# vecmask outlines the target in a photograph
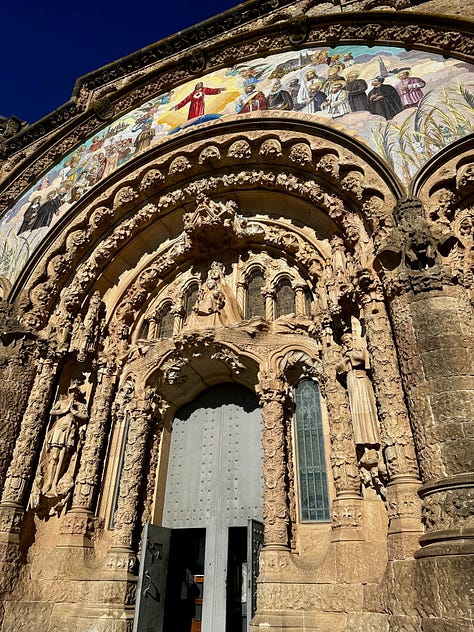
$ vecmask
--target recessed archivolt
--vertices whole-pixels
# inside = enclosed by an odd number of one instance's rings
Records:
[[[34,327],[39,327],[63,290],[63,303],[71,313],[77,312],[87,292],[127,243],[141,235],[145,229],[155,222],[163,222],[174,213],[192,207],[199,193],[213,197],[233,197],[237,191],[250,190],[283,193],[319,209],[345,233],[351,231],[349,215],[359,214],[368,232],[390,215],[395,202],[395,193],[373,169],[345,149],[323,141],[319,138],[285,131],[281,134],[282,155],[272,161],[267,157],[259,161],[259,150],[270,134],[252,130],[251,161],[228,156],[237,135],[224,135],[218,138],[222,157],[222,169],[213,167],[211,176],[208,167],[201,175],[194,169],[169,175],[169,167],[183,152],[173,151],[124,176],[123,180],[109,188],[97,191],[93,202],[76,215],[67,228],[63,226],[54,243],[44,255],[23,292],[22,308],[27,322]],[[208,146],[217,146],[217,139],[205,141],[186,147],[186,160],[196,166],[200,154]],[[310,151],[312,161],[300,160],[301,155],[308,156]]]

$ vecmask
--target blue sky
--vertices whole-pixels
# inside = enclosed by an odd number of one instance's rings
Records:
[[[200,2],[184,0],[126,3],[120,0],[81,0],[77,2],[53,0],[7,0],[2,9],[2,35],[0,39],[0,53],[2,61],[0,65],[0,114],[4,116],[16,115],[32,124],[70,99],[77,78],[133,52],[239,4],[236,0],[216,0]]]

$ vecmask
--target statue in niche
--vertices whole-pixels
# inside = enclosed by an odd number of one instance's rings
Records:
[[[223,264],[219,262],[213,262],[208,272],[207,279],[202,283],[198,293],[197,299],[190,316],[184,328],[210,328],[232,324],[240,322],[242,318],[235,298],[225,282]]]
[[[342,336],[343,350],[343,360],[338,366],[338,372],[346,375],[347,387],[353,425],[355,444],[360,445],[380,446],[376,404],[372,384],[367,374],[368,362],[367,353],[362,343],[355,348],[352,333],[346,333]]]
[[[343,351],[343,359],[337,368],[339,373],[345,375],[357,454],[360,476],[363,483],[366,487],[372,487],[384,499],[386,492],[384,482],[387,474],[387,470],[380,453],[380,436],[378,423],[376,403],[372,383],[367,373],[369,367],[368,354],[362,338],[355,345],[353,333],[346,333],[342,335]]]
[[[96,349],[97,344],[104,318],[104,305],[101,299],[100,293],[96,291],[92,294],[88,310],[83,320],[79,314],[74,325],[72,340],[70,349],[78,351],[78,362],[84,362],[88,354],[92,354]]]
[[[77,381],[72,381],[66,394],[61,394],[51,409],[50,415],[53,420],[46,437],[46,443],[35,480],[33,484],[31,499],[31,506],[36,509],[41,505],[48,504],[49,508],[59,513],[66,503],[74,485],[74,476],[77,458],[84,439],[87,417],[87,409]]]

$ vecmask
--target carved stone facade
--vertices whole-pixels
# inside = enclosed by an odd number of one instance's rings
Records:
[[[431,632],[473,629],[469,591],[474,569],[472,341],[474,269],[474,161],[471,137],[456,141],[431,158],[409,183],[401,184],[395,168],[337,122],[332,127],[302,108],[290,111],[270,109],[236,113],[182,128],[93,186],[45,237],[14,284],[0,277],[0,625],[3,632],[20,629],[130,631],[133,625],[143,525],[162,525],[173,423],[178,411],[212,385],[234,382],[250,389],[260,401],[263,481],[263,535],[254,613],[248,629]],[[192,78],[266,54],[343,41],[349,45],[392,45],[453,56],[468,70],[474,62],[470,22],[456,19],[469,5],[451,9],[438,2],[328,3],[257,0],[82,79],[72,100],[38,125],[17,128],[8,120],[2,135],[0,209],[5,213],[24,190],[81,142],[126,111]],[[306,379],[317,386],[320,408],[319,472],[324,470],[329,504],[324,520],[302,519],[304,499],[296,390]]]

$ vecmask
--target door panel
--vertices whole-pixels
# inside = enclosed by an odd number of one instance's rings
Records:
[[[247,621],[249,626],[252,618],[255,614],[257,605],[257,580],[259,572],[259,560],[260,552],[263,547],[264,537],[263,523],[250,519],[248,522],[247,543],[247,557],[248,569],[247,567],[248,581],[247,608]]]
[[[142,543],[141,557],[137,590],[136,606],[133,632],[161,632],[163,623],[164,610],[170,543],[171,530],[166,528],[150,524],[146,524],[144,528]]]
[[[206,546],[204,568],[204,589],[202,630],[206,632],[224,632],[226,617],[226,586],[228,554],[228,527],[247,527],[249,516],[262,520],[263,490],[261,423],[261,414],[256,395],[245,388],[235,384],[221,384],[207,390],[191,404],[184,407],[178,412],[173,423],[163,515],[163,525],[173,529],[206,528]]]

